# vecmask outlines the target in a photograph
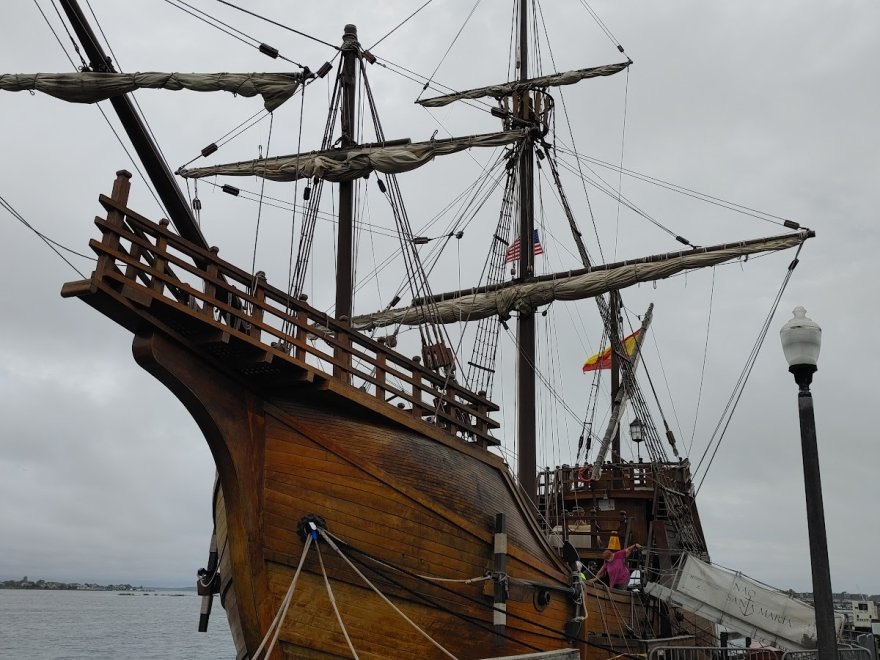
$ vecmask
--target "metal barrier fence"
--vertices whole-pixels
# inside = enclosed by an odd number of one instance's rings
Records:
[[[766,648],[671,646],[652,648],[647,660],[818,660],[818,650],[778,651]],[[838,646],[838,660],[876,660],[868,649],[857,646]]]
[[[648,660],[746,660],[752,657],[748,649],[733,647],[708,647],[686,646],[659,646],[652,649],[649,654]]]
[[[838,660],[875,660],[870,651],[863,647],[847,645],[848,646],[838,646],[837,652]],[[788,651],[783,653],[780,660],[816,660],[818,656],[818,651],[814,649],[809,650],[795,651]]]

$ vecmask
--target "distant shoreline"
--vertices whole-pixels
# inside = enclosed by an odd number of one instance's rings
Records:
[[[20,580],[7,580],[0,583],[0,589],[31,590],[65,590],[88,591],[122,591],[131,592],[148,590],[141,586],[135,586],[128,584],[117,584],[101,585],[93,583],[89,583],[48,581],[41,579],[35,581],[29,580],[26,576]]]
[[[0,581],[0,589],[17,590],[98,591],[135,592],[172,591],[195,592],[196,586],[174,587],[140,586],[134,586],[130,584],[111,584],[103,585],[94,583],[64,582],[39,579],[34,581],[25,577],[20,580],[10,580]]]

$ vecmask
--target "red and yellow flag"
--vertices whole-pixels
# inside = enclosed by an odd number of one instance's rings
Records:
[[[609,346],[600,352],[588,358],[584,364],[582,370],[585,373],[591,371],[611,368],[612,348]],[[638,330],[622,340],[623,345],[627,356],[632,356],[635,351],[636,344],[641,330]]]

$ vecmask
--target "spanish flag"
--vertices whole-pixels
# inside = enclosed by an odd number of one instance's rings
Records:
[[[611,368],[612,348],[609,346],[600,352],[588,358],[584,364],[582,370],[585,373],[591,371]],[[636,345],[641,329],[621,340],[622,341],[625,351],[628,356],[632,356],[635,351]]]

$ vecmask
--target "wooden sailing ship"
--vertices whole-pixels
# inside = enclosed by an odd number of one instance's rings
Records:
[[[623,590],[585,582],[584,573],[609,545],[639,542],[647,547],[640,565],[645,577],[669,569],[682,553],[707,554],[686,461],[670,458],[638,392],[635,376],[640,347],[630,353],[621,342],[619,289],[754,254],[798,246],[812,234],[792,225],[792,233],[600,265],[591,264],[569,208],[565,208],[583,268],[550,276],[535,276],[533,249],[520,249],[513,281],[502,277],[513,235],[524,246],[534,241],[534,160],[546,159],[557,182],[550,139],[553,86],[625,71],[630,61],[550,76],[528,77],[528,6],[523,1],[519,15],[519,76],[517,81],[423,101],[426,106],[489,97],[502,132],[445,140],[361,143],[355,126],[355,93],[371,53],[360,46],[355,27],[346,25],[327,135],[319,152],[178,171],[185,178],[255,174],[271,180],[309,180],[314,200],[325,181],[339,183],[336,301],[333,315],[310,304],[302,283],[281,288],[228,262],[205,239],[190,207],[121,91],[95,93],[112,100],[172,220],[152,221],[128,207],[130,173],[119,171],[110,195],[99,198],[106,215],[95,220],[102,237],[90,243],[99,260],[90,278],[64,285],[62,296],[79,298],[133,333],[134,358],[181,400],[205,436],[217,466],[211,558],[199,581],[205,597],[204,627],[213,594],[219,592],[240,657],[361,658],[497,657],[573,648],[589,659],[641,653],[657,638],[681,636],[704,643],[713,633],[698,617],[679,615],[644,596],[638,584]],[[442,155],[477,147],[504,148],[506,228],[490,249],[493,273],[480,287],[435,296],[422,280],[415,235],[403,235],[411,261],[412,305],[354,315],[352,256],[355,205],[352,182],[373,172],[384,174],[382,187],[398,197],[396,176]],[[534,314],[552,300],[595,298],[609,337],[615,377],[610,422],[593,463],[536,471]],[[496,325],[516,317],[519,369],[518,474],[492,449],[499,444],[497,410],[478,376],[465,382],[457,357],[439,324],[465,320]],[[93,69],[79,78],[105,81],[114,72],[74,0],[61,0]],[[284,96],[333,68],[276,78],[211,80],[215,88],[264,95],[281,86]],[[627,404],[641,415],[650,460],[626,463],[620,455],[619,428]],[[378,327],[424,326],[420,356],[408,357],[395,350],[395,334],[376,336]],[[204,79],[135,79],[125,85],[206,87]],[[27,79],[6,82],[8,90],[52,85],[55,81]],[[477,373],[490,373],[491,366],[470,362]]]

